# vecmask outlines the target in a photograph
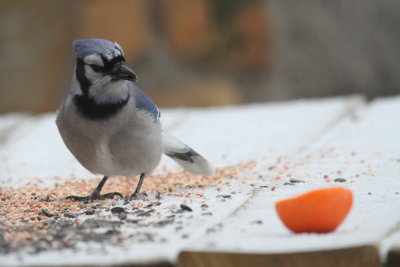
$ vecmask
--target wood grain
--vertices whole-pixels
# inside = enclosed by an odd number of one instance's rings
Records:
[[[358,247],[320,251],[292,253],[276,254],[225,253],[223,252],[195,252],[185,251],[180,253],[177,266],[182,267],[207,267],[220,266],[229,267],[250,266],[254,267],[259,266],[299,267],[319,266],[328,267],[376,267],[381,266],[378,249],[373,246],[362,246]]]
[[[396,267],[400,266],[400,245],[399,247],[395,247],[393,248],[389,251],[385,267]]]

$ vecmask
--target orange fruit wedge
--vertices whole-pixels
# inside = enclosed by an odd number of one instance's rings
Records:
[[[293,198],[283,200],[275,203],[275,208],[284,225],[292,231],[296,233],[310,232],[321,233],[325,233],[333,231],[339,226],[348,214],[352,206],[353,198],[352,192],[347,189],[339,187],[332,187],[334,188],[317,189]]]

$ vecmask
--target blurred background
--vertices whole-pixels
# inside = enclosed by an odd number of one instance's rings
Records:
[[[55,111],[69,86],[75,61],[72,40],[83,38],[103,38],[118,42],[124,49],[128,63],[139,76],[139,85],[161,107],[232,105],[253,102],[286,100],[298,98],[319,97],[360,93],[370,98],[400,93],[400,0],[305,0],[301,1],[279,0],[123,0],[0,0],[0,113],[19,111],[30,112],[42,112]]]

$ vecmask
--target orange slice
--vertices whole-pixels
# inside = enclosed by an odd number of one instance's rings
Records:
[[[276,203],[275,206],[277,212],[284,225],[292,231],[296,233],[308,232],[325,233],[333,231],[339,226],[348,214],[352,206],[353,199],[352,192],[347,189],[339,187],[333,187],[335,188],[330,188],[315,190],[293,198],[283,200]]]

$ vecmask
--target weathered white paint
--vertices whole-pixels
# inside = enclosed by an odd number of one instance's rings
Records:
[[[134,243],[122,248],[89,244],[82,244],[81,252],[64,251],[48,252],[33,256],[24,254],[21,262],[16,255],[0,256],[0,261],[5,265],[38,265],[93,264],[148,263],[163,260],[174,262],[180,250],[243,251],[264,253],[298,251],[349,246],[360,244],[381,244],[384,252],[393,242],[387,232],[400,223],[400,195],[395,195],[394,190],[399,191],[399,180],[396,175],[400,172],[400,142],[395,141],[400,135],[400,98],[379,100],[368,106],[360,97],[351,97],[262,104],[245,106],[203,109],[175,109],[162,111],[162,121],[165,129],[197,150],[218,167],[249,160],[256,160],[258,164],[255,173],[242,173],[228,184],[210,186],[204,190],[190,189],[191,194],[200,193],[205,197],[190,198],[187,203],[194,211],[190,213],[184,213],[180,219],[183,229],[176,231],[176,224],[160,228],[132,229],[121,227],[121,231],[127,234],[150,231],[166,242]],[[71,177],[92,177],[74,159],[63,145],[54,123],[54,114],[33,117],[26,117],[10,130],[3,122],[4,117],[0,117],[0,136],[3,128],[8,128],[7,137],[0,148],[0,184],[22,184],[36,177],[47,177],[50,185],[55,175],[64,179]],[[325,235],[306,234],[296,235],[285,229],[275,213],[273,206],[275,201],[312,189],[333,185],[347,186],[355,192],[355,205],[349,217],[336,232]],[[170,215],[170,207],[182,204],[182,198],[164,196],[162,203],[156,210],[164,216]],[[338,184],[324,181],[323,175],[328,174],[332,179],[340,168],[342,177],[347,179],[346,183]],[[165,156],[157,172],[162,172],[162,167],[179,168]],[[289,178],[287,174],[306,182],[293,185],[283,185]],[[217,195],[229,194],[236,190],[231,199],[223,201]],[[210,207],[205,211],[200,208],[202,203],[207,203]],[[203,216],[202,212],[213,212],[212,216]],[[366,170],[369,175],[354,176]],[[144,220],[150,222],[156,218],[150,217]],[[282,180],[273,180],[278,174]],[[276,191],[271,191],[272,186],[276,186]]]

